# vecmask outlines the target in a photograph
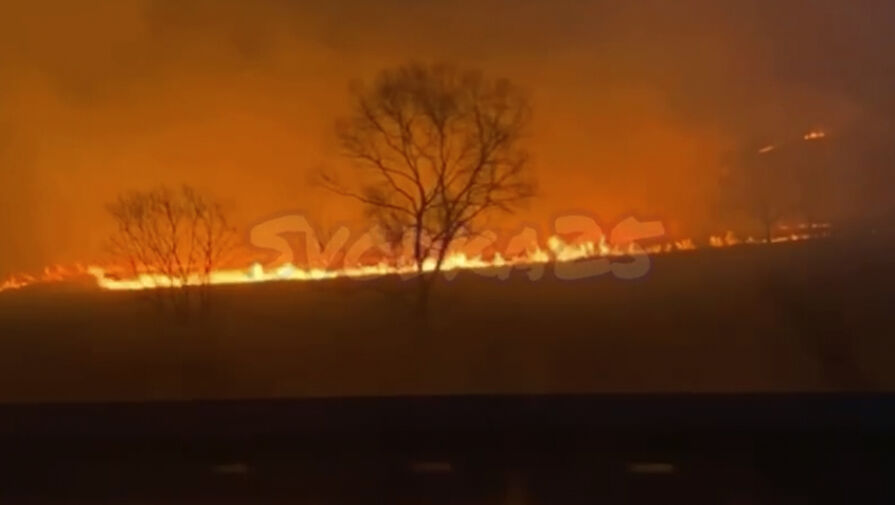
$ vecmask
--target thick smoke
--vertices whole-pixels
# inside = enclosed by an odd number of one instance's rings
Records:
[[[725,226],[717,212],[717,180],[726,164],[766,144],[779,143],[816,128],[830,132],[822,151],[800,146],[797,158],[824,166],[835,189],[829,218],[859,222],[863,216],[887,217],[895,147],[895,73],[889,29],[895,19],[895,5],[884,1],[650,1],[642,2],[508,1],[420,2],[413,0],[367,1],[119,1],[76,3],[61,0],[7,5],[0,21],[0,261],[0,273],[99,257],[109,226],[102,207],[122,190],[186,182],[231,200],[242,225],[285,211],[305,210],[323,226],[359,219],[362,213],[308,185],[308,175],[321,166],[343,165],[332,139],[332,124],[347,108],[347,82],[408,60],[447,60],[511,78],[531,91],[536,118],[530,141],[543,194],[516,219],[543,224],[560,212],[585,210],[611,223],[628,214],[664,219],[672,233],[687,235]]]

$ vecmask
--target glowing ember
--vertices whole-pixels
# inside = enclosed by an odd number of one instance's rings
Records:
[[[825,137],[826,137],[826,133],[822,131],[813,131],[806,133],[803,137],[804,140],[814,140],[821,139]]]

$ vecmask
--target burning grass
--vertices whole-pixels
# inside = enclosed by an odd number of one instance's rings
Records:
[[[156,312],[137,291],[33,289],[0,295],[0,398],[6,401],[113,400],[420,394],[635,392],[891,390],[895,385],[895,361],[889,335],[893,322],[887,296],[895,276],[886,248],[833,239],[754,247],[703,248],[683,253],[656,256],[649,275],[629,282],[607,276],[566,281],[549,276],[533,283],[524,271],[514,271],[504,282],[464,272],[439,284],[433,293],[431,318],[426,327],[416,325],[401,297],[414,285],[394,275],[363,282],[344,278],[307,282],[277,282],[214,287],[209,316],[184,323]]]

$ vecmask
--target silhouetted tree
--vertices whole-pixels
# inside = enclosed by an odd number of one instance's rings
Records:
[[[524,94],[507,79],[488,79],[478,72],[441,64],[410,64],[381,72],[373,84],[355,83],[352,87],[354,113],[338,125],[338,136],[344,152],[363,173],[355,190],[344,185],[327,173],[322,182],[331,190],[364,203],[370,215],[392,236],[404,236],[409,255],[417,269],[419,282],[418,310],[425,314],[431,289],[452,242],[471,233],[477,221],[491,211],[511,211],[516,204],[533,194],[527,153],[520,145],[530,118],[530,106]]]
[[[771,242],[775,228],[783,218],[791,216],[796,210],[799,198],[793,171],[783,164],[773,149],[751,155],[731,165],[721,179],[721,197],[723,207],[729,210],[743,213],[760,224],[766,241]]]
[[[228,224],[223,205],[186,185],[177,190],[161,187],[146,191],[135,191],[124,194],[106,207],[116,224],[116,230],[110,240],[111,250],[128,269],[131,276],[144,278],[158,302],[163,303],[167,300],[180,315],[187,316],[192,305],[190,293],[196,291],[200,305],[204,310],[208,305],[208,287],[212,271],[219,266],[225,256],[235,245],[235,230]]]

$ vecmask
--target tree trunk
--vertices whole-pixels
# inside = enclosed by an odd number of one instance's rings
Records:
[[[430,295],[435,275],[435,271],[430,274],[432,278],[427,278],[427,273],[421,273],[418,278],[419,279],[418,288],[416,312],[417,316],[423,319],[428,318],[430,299]]]
[[[416,313],[422,319],[428,318],[430,302],[430,295],[437,278],[440,273],[447,250],[447,247],[440,247],[435,265],[431,272],[425,272],[422,267],[422,262],[419,262],[418,278],[419,280],[418,291],[417,308]]]

